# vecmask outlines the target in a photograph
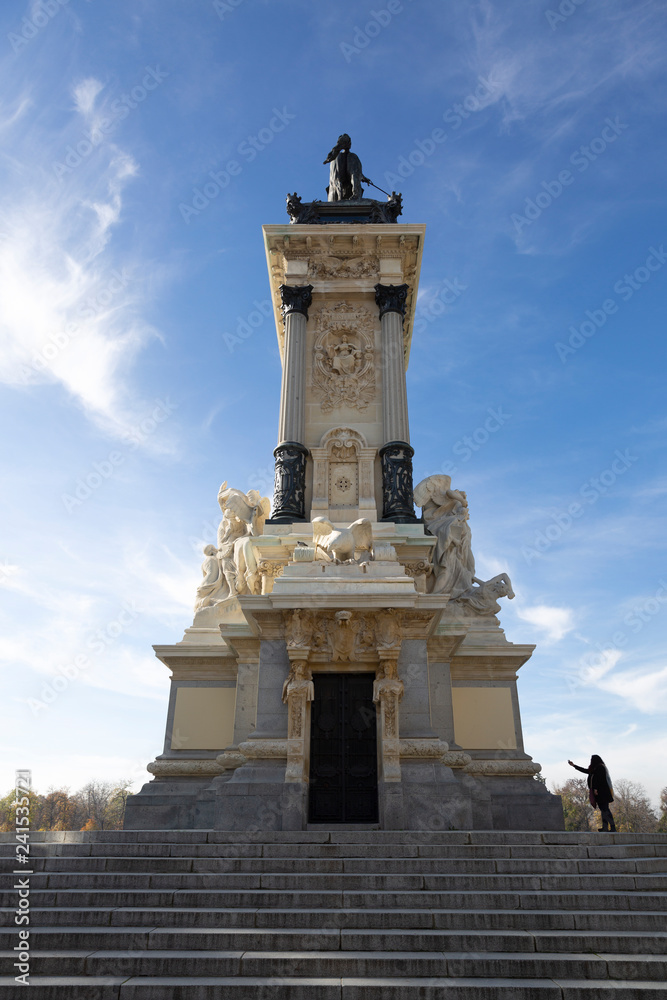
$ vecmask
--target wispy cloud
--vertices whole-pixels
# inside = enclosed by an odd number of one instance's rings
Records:
[[[519,618],[533,625],[538,629],[544,632],[544,639],[548,642],[557,642],[574,628],[574,615],[572,609],[566,608],[553,607],[546,605],[538,605],[531,607],[518,608],[517,613]]]
[[[142,408],[128,382],[129,369],[137,354],[156,333],[142,315],[145,297],[142,269],[131,252],[116,253],[112,235],[122,215],[125,190],[139,169],[132,155],[94,129],[104,84],[92,77],[73,85],[74,108],[62,128],[55,127],[28,89],[8,105],[0,125],[12,154],[2,156],[5,196],[0,221],[0,380],[17,388],[33,389],[47,383],[60,384],[98,426],[111,435],[122,436],[141,418]]]

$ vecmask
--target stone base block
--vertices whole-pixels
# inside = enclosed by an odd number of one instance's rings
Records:
[[[488,828],[496,830],[520,830],[524,831],[539,830],[564,831],[564,820],[561,798],[551,793],[544,785],[530,777],[480,776],[475,779],[489,792],[492,825]]]
[[[139,793],[131,796],[127,799],[124,821],[124,830],[169,830],[214,829],[214,797],[209,791],[210,779],[191,779],[189,780],[154,780],[144,785]]]
[[[441,831],[470,829],[472,824],[472,809],[470,788],[456,780],[453,770],[439,761],[401,761],[404,810],[404,822],[403,829]]]

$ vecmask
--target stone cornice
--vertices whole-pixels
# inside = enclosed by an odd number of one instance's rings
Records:
[[[429,662],[448,662],[456,651],[457,652],[467,633],[467,629],[463,627],[458,631],[453,631],[446,635],[431,635],[428,640],[427,648],[428,652]]]
[[[451,661],[451,681],[492,680],[515,680],[519,669],[527,662],[536,646],[531,645],[516,645],[509,643],[497,646],[467,646],[463,643],[457,650]]]
[[[343,226],[334,223],[313,225],[285,224],[263,226],[263,231],[279,346],[282,357],[284,341],[284,330],[280,284],[303,285],[312,279],[315,293],[373,292],[375,284],[409,284],[403,328],[405,363],[407,369],[413,327],[425,229],[424,224],[347,224]],[[347,270],[346,276],[316,277],[314,263],[325,258],[354,263],[361,258],[378,262],[378,272],[356,275]]]
[[[172,671],[172,680],[235,680],[237,673],[236,658],[227,647],[208,645],[182,645],[153,645],[156,657]]]

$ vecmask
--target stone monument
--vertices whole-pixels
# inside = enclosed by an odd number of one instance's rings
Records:
[[[541,769],[524,750],[516,680],[535,647],[508,642],[497,618],[502,598],[515,598],[507,573],[483,582],[476,575],[466,493],[447,476],[433,475],[414,486],[406,382],[425,226],[397,222],[403,199],[393,191],[384,203],[363,197],[361,163],[344,134],[329,154],[328,201],[302,202],[297,194],[288,195],[289,223],[264,226],[263,233],[283,371],[273,500],[223,484],[218,495],[222,517],[216,541],[206,545],[193,622],[178,644],[154,646],[157,657],[172,671],[164,750],[147,768],[154,778],[127,802],[125,829],[296,830],[358,824],[385,829],[563,829],[561,801],[533,778]]]

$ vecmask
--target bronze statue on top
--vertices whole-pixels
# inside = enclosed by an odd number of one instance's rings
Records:
[[[357,155],[351,151],[351,137],[345,133],[340,136],[324,162],[330,164],[330,183],[326,189],[328,201],[303,202],[296,192],[288,194],[286,208],[292,224],[353,223],[394,224],[402,213],[402,197],[400,193],[384,191],[363,174],[361,161]],[[375,188],[387,197],[386,203],[364,197],[362,182]]]
[[[358,156],[351,152],[351,137],[347,134],[341,134],[323,164],[330,163],[330,184],[326,189],[329,202],[345,200],[360,200],[363,196],[362,182],[372,184],[371,180],[363,175],[361,162]]]

